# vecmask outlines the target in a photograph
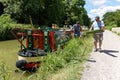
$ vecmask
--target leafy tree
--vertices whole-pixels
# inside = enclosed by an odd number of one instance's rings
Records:
[[[29,18],[29,16],[31,16],[33,21],[33,23],[38,24],[40,20],[39,20],[41,15],[40,15],[44,7],[44,5],[43,0],[9,0],[5,2],[6,8],[5,9],[5,13],[11,14],[12,18],[16,19],[18,22],[23,23],[30,23]]]
[[[18,22],[23,23],[30,23],[29,18],[29,16],[31,16],[34,24],[44,25],[44,24],[48,25],[54,22],[55,23],[59,24],[63,18],[64,5],[63,4],[61,0],[9,0],[5,2],[6,7],[5,9],[5,13],[11,14],[13,19],[14,17]]]
[[[89,19],[87,15],[87,13],[84,7],[85,3],[85,0],[5,0],[4,2],[3,0],[4,8],[5,6],[4,12],[11,15],[11,17],[15,19],[20,23],[30,23],[30,19],[29,21],[30,15],[32,18],[33,24],[42,25],[51,25],[53,23],[59,24],[63,24],[63,23],[66,19],[67,23],[72,24],[76,22],[76,21],[80,21],[82,25],[83,24],[88,25],[87,21],[89,21]]]
[[[45,4],[45,8],[43,13],[45,13],[43,15],[45,20],[45,24],[49,24],[54,23],[58,24],[62,23],[62,22],[64,19],[64,5],[62,1],[60,0],[48,0],[50,1],[45,0],[44,2]]]
[[[82,16],[83,24],[84,25],[85,25],[89,27],[90,25],[90,18],[88,16],[86,11],[85,10]]]
[[[106,25],[111,25],[115,24],[115,12],[107,12],[107,13],[103,15],[103,21],[104,21]]]
[[[66,16],[65,16],[68,23],[72,24],[76,22],[76,21],[80,21],[80,23],[85,25],[89,26],[90,20],[84,7],[85,3],[85,0],[65,0],[65,6],[66,4],[65,9],[66,14],[65,12]]]
[[[119,28],[120,26],[120,10],[117,10],[116,13],[116,23]]]
[[[120,10],[116,10],[115,12],[108,12],[103,15],[103,19],[106,25],[114,26],[112,25],[120,26]]]

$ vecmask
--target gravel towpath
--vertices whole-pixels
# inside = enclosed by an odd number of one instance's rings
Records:
[[[116,34],[111,32],[111,31],[106,30],[104,33],[104,37],[103,41],[102,50],[101,52],[92,52],[90,57],[87,61],[85,65],[85,68],[81,79],[79,80],[120,80],[120,36],[116,35]]]

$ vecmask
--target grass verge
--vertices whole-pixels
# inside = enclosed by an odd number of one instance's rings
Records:
[[[75,49],[76,56],[70,59],[72,60],[68,61],[70,62],[64,65],[66,66],[62,69],[59,69],[57,72],[52,74],[52,78],[51,75],[49,79],[48,77],[47,80],[80,80],[80,78],[81,78],[84,67],[83,68],[84,64],[90,55],[90,53],[92,49],[91,41],[91,37],[88,38],[86,38],[79,40],[78,38],[77,42],[81,44],[78,44],[79,46],[76,45],[77,48],[75,48],[76,50]]]
[[[51,56],[51,54],[45,58],[44,62],[42,64],[41,68],[40,68],[38,73],[37,74],[36,80],[80,80],[80,78],[82,74],[83,68],[84,68],[83,66],[85,62],[88,58],[90,55],[90,53],[92,49],[92,38],[88,36],[89,37],[79,38],[75,38],[71,40],[68,44],[63,50],[58,50],[55,54],[54,52]]]

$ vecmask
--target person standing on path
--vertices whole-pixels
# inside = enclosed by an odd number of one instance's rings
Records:
[[[105,26],[103,21],[99,19],[101,18],[98,16],[97,17],[96,15],[95,20],[92,24],[90,30],[102,30],[103,32],[101,32],[95,33],[93,37],[94,37],[94,48],[95,46],[94,51],[96,52],[97,51],[101,51],[101,49],[103,37],[104,28]],[[97,43],[99,43],[99,48],[97,48]]]
[[[79,21],[77,21],[76,24],[73,25],[74,35],[76,37],[80,37],[81,33],[80,32],[82,29],[80,25]]]

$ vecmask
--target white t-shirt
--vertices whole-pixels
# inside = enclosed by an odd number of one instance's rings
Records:
[[[94,21],[92,25],[94,30],[99,30],[100,28],[98,25],[97,21]],[[104,26],[104,22],[103,21],[100,21],[101,23],[102,28]]]

